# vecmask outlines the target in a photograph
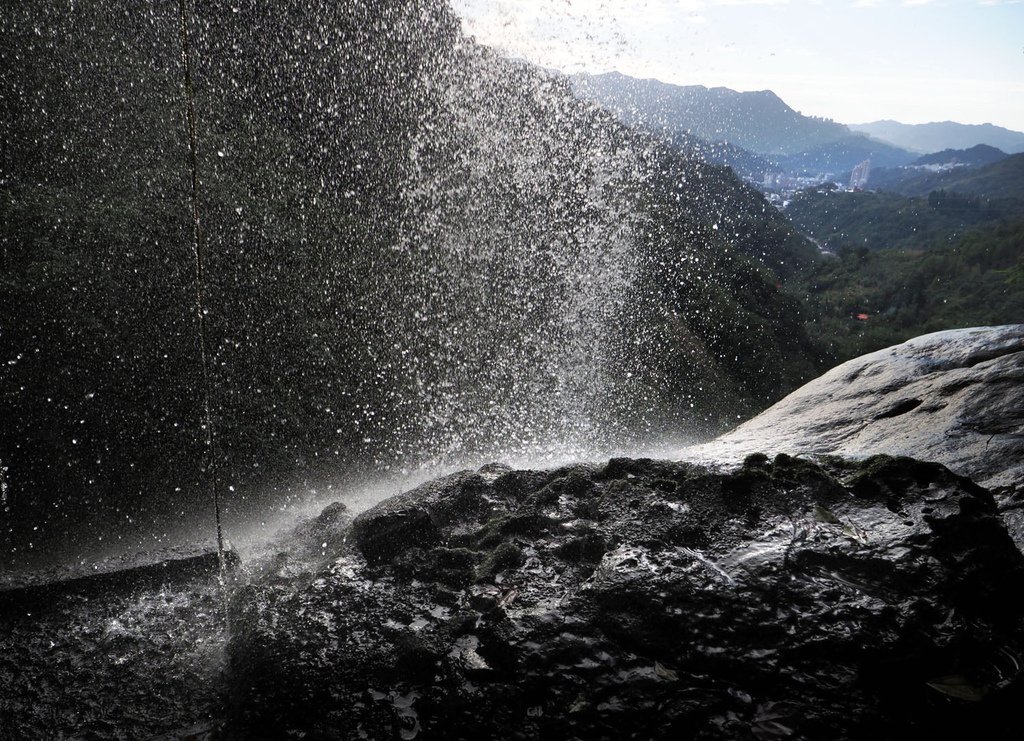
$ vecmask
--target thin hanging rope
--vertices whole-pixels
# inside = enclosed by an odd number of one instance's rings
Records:
[[[186,115],[189,144],[193,238],[192,242],[195,267],[195,303],[201,365],[206,460],[205,465],[207,487],[214,504],[218,558],[222,579],[226,568],[226,564],[219,498],[217,460],[214,447],[214,429],[211,405],[209,358],[205,302],[205,264],[201,237],[198,172],[197,135],[188,15],[186,0],[180,0],[180,29]]]

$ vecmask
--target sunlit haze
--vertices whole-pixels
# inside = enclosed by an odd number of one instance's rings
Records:
[[[991,123],[1024,131],[1024,3],[1017,1],[848,0],[841,2],[789,0],[453,0],[469,32],[482,42],[542,65],[567,71],[599,73],[614,70],[636,77],[649,77],[680,85],[726,86],[740,91],[771,89],[799,112],[853,124],[891,118],[908,124],[950,120],[971,124]]]

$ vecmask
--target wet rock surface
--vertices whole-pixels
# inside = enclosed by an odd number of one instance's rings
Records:
[[[755,418],[711,442],[682,451],[689,460],[738,461],[750,453],[829,454],[860,458],[880,453],[904,455],[943,464],[993,491],[1007,526],[1018,547],[1024,550],[1024,324],[945,331],[931,334],[846,362],[801,388]]]
[[[683,454],[697,459],[740,460],[751,453],[832,454],[848,457],[864,457],[883,452],[939,462],[1000,494],[1024,496],[1024,324],[945,331],[922,336],[904,343],[848,361],[797,390],[760,415],[710,443],[689,449]]]
[[[214,558],[211,569],[166,568],[168,581],[155,581],[147,570],[122,579],[114,571],[99,579],[81,578],[5,593],[0,600],[0,741],[71,739],[153,739],[161,741],[203,741],[216,737],[222,710],[222,673],[226,637],[224,608]]]
[[[731,474],[691,464],[621,459],[548,471],[515,471],[495,466],[442,478],[364,512],[338,537],[323,568],[289,579],[279,574],[243,588],[233,600],[227,734],[236,738],[559,738],[831,739],[904,736],[1013,738],[1017,735],[1024,651],[1024,560],[1008,535],[989,492],[935,464],[882,456],[858,463],[753,455]]]

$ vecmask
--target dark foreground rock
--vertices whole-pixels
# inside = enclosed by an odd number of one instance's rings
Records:
[[[50,741],[54,739],[200,741],[215,738],[222,714],[222,669],[226,638],[224,606],[215,556],[190,563],[145,566],[122,573],[112,571],[97,577],[83,577],[5,592],[0,600],[0,741]]]
[[[236,738],[502,739],[748,739],[937,738],[1019,738],[1024,648],[1024,559],[1007,534],[989,492],[935,464],[886,457],[853,463],[753,456],[732,475],[684,464],[629,459],[540,473],[491,467],[438,480],[359,515],[320,572],[288,580],[279,576],[244,588],[233,600],[228,733]]]

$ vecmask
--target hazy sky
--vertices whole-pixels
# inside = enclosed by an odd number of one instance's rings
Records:
[[[844,123],[861,123],[887,118],[909,123],[950,120],[966,123],[994,123],[1024,132],[1024,2],[1017,0],[452,0],[468,31],[480,41],[534,62],[571,72],[616,70],[638,77],[651,77],[678,84],[700,84],[746,90],[771,89],[801,113],[833,118]]]

